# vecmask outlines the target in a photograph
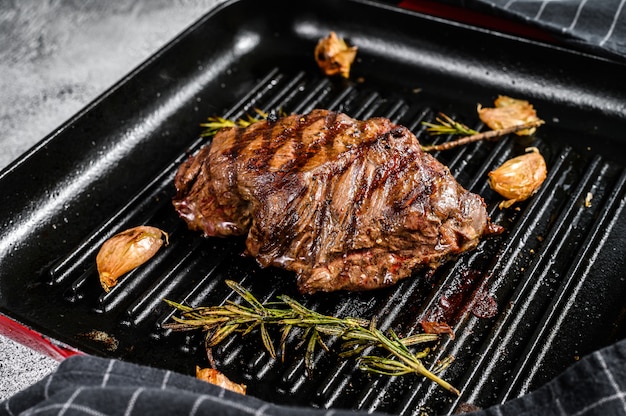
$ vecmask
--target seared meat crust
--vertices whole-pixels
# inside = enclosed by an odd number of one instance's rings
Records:
[[[391,285],[421,267],[435,268],[447,260],[477,245],[481,236],[494,232],[498,228],[490,223],[482,197],[463,189],[454,179],[447,168],[430,155],[422,151],[416,137],[407,129],[384,118],[374,118],[364,121],[355,120],[344,114],[323,110],[315,110],[308,114],[258,122],[245,129],[229,127],[217,133],[210,145],[205,146],[181,165],[175,179],[177,194],[172,203],[191,229],[201,231],[207,236],[246,235],[247,254],[254,256],[263,268],[274,264],[297,273],[299,290],[304,293],[340,290],[367,290]]]

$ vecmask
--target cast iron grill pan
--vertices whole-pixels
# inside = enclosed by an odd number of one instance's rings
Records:
[[[463,392],[459,399],[420,377],[386,377],[367,374],[332,353],[317,352],[314,373],[308,376],[297,337],[288,338],[285,361],[271,359],[256,334],[232,337],[212,352],[218,367],[232,379],[247,384],[250,395],[278,403],[387,412],[392,414],[451,413],[465,402],[484,407],[515,398],[544,384],[582,356],[624,337],[625,251],[624,241],[626,190],[623,160],[624,87],[613,83],[624,67],[604,60],[457,25],[367,2],[304,2],[301,10],[291,11],[280,1],[261,7],[250,1],[232,3],[205,17],[2,174],[2,313],[54,340],[90,354],[107,356],[192,374],[196,364],[208,366],[201,333],[175,333],[161,328],[176,313],[163,302],[164,298],[195,306],[239,301],[223,281],[235,279],[264,302],[286,293],[321,313],[376,318],[380,327],[406,336],[421,330],[421,319],[445,321],[453,327],[456,337],[443,336],[427,361],[429,365],[452,354],[457,360],[441,375]],[[485,197],[493,221],[507,229],[502,235],[484,240],[477,249],[429,274],[421,271],[391,288],[371,292],[298,295],[293,274],[273,268],[260,269],[253,260],[242,256],[244,240],[207,238],[187,230],[172,208],[173,176],[182,161],[206,142],[197,125],[213,114],[237,119],[258,109],[303,113],[319,107],[343,112],[360,119],[381,115],[410,128],[424,143],[448,140],[428,137],[422,124],[442,111],[476,129],[482,129],[475,112],[476,102],[488,106],[499,93],[529,99],[546,122],[532,143],[511,137],[434,154],[464,187]],[[155,225],[170,233],[170,244],[148,263],[123,277],[106,295],[99,286],[94,259],[100,244],[115,233],[139,224]],[[498,210],[499,197],[487,186],[487,173],[531,144],[538,147],[548,163],[548,178],[537,194],[514,209]],[[312,60],[313,44],[331,28],[361,47],[350,81],[323,77]],[[590,68],[587,74],[567,73],[567,66]],[[375,16],[380,26],[364,27]],[[589,75],[602,70],[602,79]]]

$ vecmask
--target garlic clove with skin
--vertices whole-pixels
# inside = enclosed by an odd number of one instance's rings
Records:
[[[479,104],[477,109],[479,117],[485,124],[493,130],[499,130],[518,125],[534,122],[541,122],[532,104],[527,101],[500,95],[494,102],[494,108],[484,108]],[[520,130],[514,133],[519,136],[528,136],[534,134],[537,128],[533,128]]]
[[[236,383],[227,378],[224,374],[217,370],[212,368],[201,368],[198,366],[196,366],[196,378],[223,388],[240,394],[245,395],[247,389],[246,385]]]
[[[344,39],[337,36],[336,33],[331,31],[327,37],[319,40],[314,52],[316,61],[318,65],[327,76],[331,76],[339,74],[344,78],[349,78],[351,66],[356,57],[357,50],[357,46],[348,46]]]
[[[116,285],[119,277],[143,264],[155,255],[162,246],[169,243],[168,238],[168,234],[158,228],[149,226],[139,226],[120,232],[109,239],[102,245],[96,257],[96,263],[101,285],[106,292]]]
[[[499,204],[500,209],[507,208],[517,202],[524,201],[537,192],[537,191],[546,178],[547,174],[547,170],[545,160],[536,147],[531,147],[526,149],[527,153],[508,160],[494,171],[489,172],[489,184],[492,189],[506,199]]]

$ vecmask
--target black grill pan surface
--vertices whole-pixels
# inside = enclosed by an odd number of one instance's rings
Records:
[[[265,352],[257,334],[235,336],[213,351],[217,366],[233,380],[247,384],[249,394],[272,402],[326,408],[349,408],[406,415],[452,413],[463,403],[484,407],[515,398],[542,385],[583,356],[625,337],[626,251],[626,176],[625,172],[626,90],[623,80],[625,65],[588,55],[432,18],[375,2],[321,0],[299,2],[242,0],[225,4],[204,17],[0,174],[0,313],[58,343],[83,352],[194,374],[195,365],[207,366],[202,334],[168,332],[161,327],[175,312],[163,302],[165,298],[195,306],[220,304],[237,298],[224,283],[234,279],[264,301],[286,293],[321,313],[376,318],[381,327],[405,335],[421,331],[420,320],[442,320],[454,328],[455,338],[443,336],[427,361],[429,365],[451,354],[457,359],[441,376],[463,391],[460,397],[452,396],[431,382],[412,376],[390,378],[361,372],[352,361],[343,361],[332,352],[315,355],[315,372],[308,377],[296,339],[288,340],[286,360],[274,360]],[[431,273],[419,272],[391,288],[363,293],[297,294],[294,275],[279,269],[260,269],[253,259],[243,257],[243,239],[208,239],[188,230],[172,208],[173,176],[181,162],[208,140],[200,138],[200,125],[208,116],[241,117],[257,109],[304,113],[318,107],[341,111],[359,119],[382,115],[410,128],[425,143],[447,139],[428,137],[422,123],[443,112],[474,128],[482,129],[476,114],[477,102],[489,107],[499,93],[531,101],[545,122],[532,142],[511,137],[435,153],[463,186],[484,197],[493,221],[506,229],[501,235],[485,239],[477,248]],[[101,244],[116,232],[141,224],[157,226],[170,233],[170,244],[148,263],[125,276],[105,295],[98,282],[94,258]],[[487,186],[487,173],[531,144],[538,147],[547,161],[548,177],[536,195],[512,209],[498,210],[499,197]],[[332,29],[360,49],[349,80],[324,77],[313,60],[314,44]]]

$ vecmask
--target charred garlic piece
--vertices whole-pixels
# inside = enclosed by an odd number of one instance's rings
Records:
[[[343,39],[338,37],[332,30],[329,35],[325,38],[320,39],[315,49],[315,59],[318,65],[326,75],[331,76],[338,74],[345,78],[349,78],[351,66],[356,56],[357,50],[356,46],[350,47]]]

